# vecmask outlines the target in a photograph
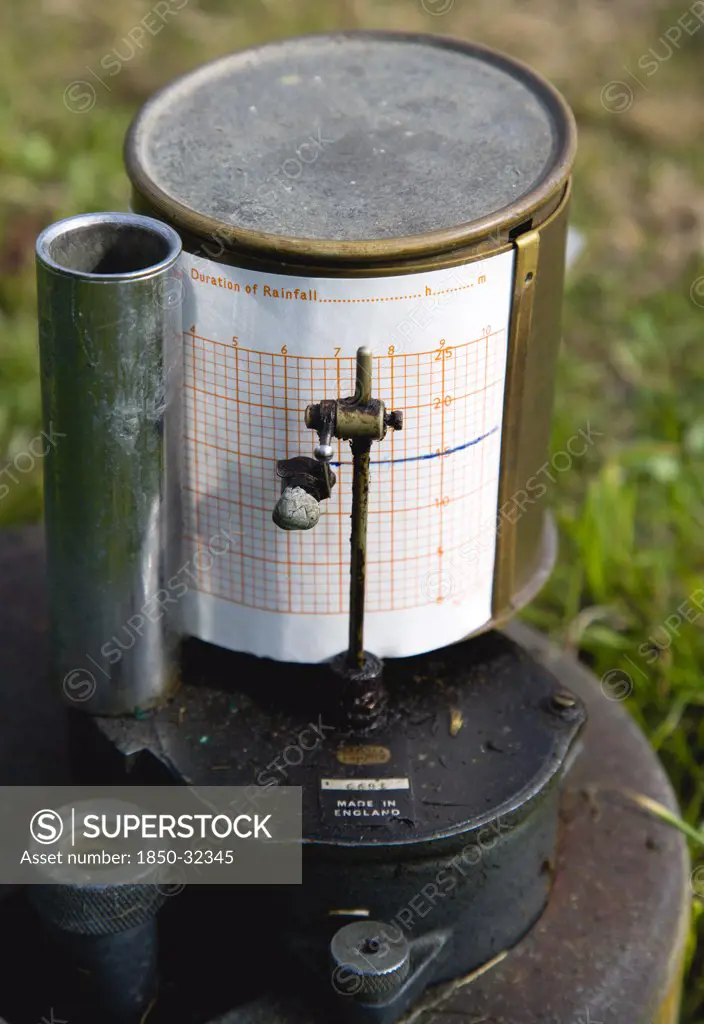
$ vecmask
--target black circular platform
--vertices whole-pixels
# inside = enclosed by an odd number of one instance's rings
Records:
[[[567,778],[562,798],[559,853],[549,907],[527,937],[493,968],[455,991],[451,985],[426,994],[427,1009],[411,1013],[412,1024],[671,1024],[677,1020],[678,986],[688,919],[689,864],[681,835],[640,812],[616,791],[632,789],[675,807],[671,788],[652,750],[623,707],[606,697],[592,675],[572,658],[555,652],[541,636],[516,624],[506,631],[546,663],[557,676],[587,704],[589,719],[581,750]],[[0,785],[68,782],[65,711],[49,680],[43,544],[39,529],[0,533],[0,750]],[[294,1005],[263,997],[219,1018],[219,1024],[319,1024]]]

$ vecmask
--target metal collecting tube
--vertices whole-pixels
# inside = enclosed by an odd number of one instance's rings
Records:
[[[95,715],[124,715],[159,704],[175,686],[178,677],[179,599],[186,587],[173,584],[181,563],[181,513],[180,509],[182,338],[179,268],[180,238],[172,228],[149,217],[120,213],[78,215],[55,223],[41,233],[36,245],[42,394],[46,455],[44,462],[46,528],[54,675],[70,703]]]

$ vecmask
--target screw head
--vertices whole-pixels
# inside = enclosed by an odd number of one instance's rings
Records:
[[[321,417],[321,411],[320,404],[311,404],[306,407],[304,419],[306,427],[310,429],[317,429],[320,423]]]
[[[580,717],[583,713],[582,706],[578,700],[573,694],[566,690],[560,690],[552,694],[547,701],[547,708],[550,712],[566,721],[573,721]]]
[[[377,921],[365,920],[351,923],[340,928],[333,937],[330,947],[333,969],[333,985],[337,977],[342,984],[335,986],[340,993],[350,995],[361,1002],[369,1004],[386,1002],[403,983],[410,972],[410,947],[401,930]]]

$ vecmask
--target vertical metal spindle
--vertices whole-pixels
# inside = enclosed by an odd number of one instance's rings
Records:
[[[367,531],[370,477],[370,452],[372,444],[372,438],[362,437],[352,440],[353,468],[353,490],[352,497],[349,637],[348,662],[353,669],[362,669],[365,663],[364,642],[364,616],[366,573]],[[372,354],[369,348],[361,347],[357,350],[355,403],[366,404],[372,399]]]

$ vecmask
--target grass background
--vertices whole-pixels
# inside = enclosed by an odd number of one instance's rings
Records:
[[[552,499],[561,531],[560,565],[526,617],[589,660],[598,676],[620,670],[633,682],[626,704],[651,737],[679,794],[686,820],[699,827],[704,817],[704,694],[699,674],[704,664],[704,617],[663,625],[704,582],[704,177],[704,104],[703,100],[704,26],[687,13],[689,5],[646,0],[424,0],[373,0],[171,0],[182,8],[138,48],[126,36],[153,5],[146,3],[101,4],[96,0],[3,0],[0,27],[0,265],[0,466],[26,450],[40,429],[33,262],[33,240],[44,224],[76,212],[126,208],[129,188],[120,162],[123,134],[137,106],[168,79],[222,53],[283,35],[341,27],[398,28],[460,35],[495,46],[534,65],[563,91],[578,117],[580,137],[572,217],[588,243],[568,283],[552,451],[587,424],[602,435],[584,458],[559,475]],[[0,526],[35,521],[41,514],[41,466],[13,483],[0,504]],[[692,944],[683,1022],[704,1023],[702,955]],[[68,110],[64,91],[78,79],[94,84],[96,104],[84,113]],[[121,71],[111,78],[99,62],[118,48]]]

